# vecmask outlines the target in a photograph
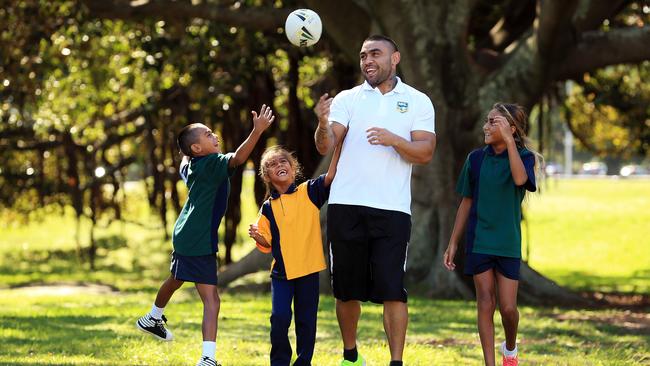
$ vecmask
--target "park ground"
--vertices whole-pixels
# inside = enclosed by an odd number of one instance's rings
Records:
[[[76,223],[68,209],[50,208],[32,212],[27,222],[14,212],[4,211],[0,220],[0,365],[194,365],[200,353],[201,303],[190,285],[177,292],[166,312],[176,340],[169,343],[158,342],[134,329],[134,321],[150,308],[158,286],[167,274],[169,243],[161,238],[161,230],[144,205],[130,203],[125,214],[130,223],[104,223],[96,235],[101,244],[95,271],[79,258],[75,238]],[[650,365],[650,319],[648,301],[650,290],[650,257],[648,253],[648,225],[650,218],[650,180],[576,180],[547,180],[541,187],[543,193],[527,198],[523,249],[525,258],[532,267],[562,285],[591,298],[608,300],[589,308],[521,306],[520,344],[522,365]],[[481,365],[481,352],[475,325],[474,303],[470,301],[430,299],[422,296],[411,296],[409,303],[411,317],[405,357],[407,365]],[[270,297],[266,273],[258,273],[236,283],[255,290],[244,291],[229,289],[223,292],[217,353],[222,365],[268,365]],[[338,365],[341,349],[332,297],[325,293],[321,298],[315,365]],[[359,349],[371,365],[387,365],[388,353],[381,325],[381,307],[366,305],[359,331]],[[245,194],[244,222],[252,220],[256,211],[249,194]],[[244,254],[251,248],[242,225],[237,256]],[[82,249],[87,243],[88,225],[79,227]],[[497,325],[497,340],[504,337]],[[497,313],[494,324],[501,323]]]

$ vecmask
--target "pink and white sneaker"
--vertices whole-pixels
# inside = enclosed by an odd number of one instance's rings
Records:
[[[517,355],[513,356],[507,356],[503,355],[503,366],[518,366],[518,360]]]
[[[506,355],[506,350],[507,350],[505,341],[503,342],[501,346],[501,350],[503,355],[503,366],[518,366],[518,356],[516,352],[517,348],[515,346],[515,351],[514,349],[515,354],[510,356]]]

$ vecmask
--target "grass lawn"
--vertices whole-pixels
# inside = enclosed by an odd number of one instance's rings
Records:
[[[96,270],[77,260],[76,223],[70,210],[35,210],[28,225],[21,224],[12,212],[0,212],[0,365],[194,365],[200,353],[201,303],[190,286],[176,294],[166,312],[177,340],[170,343],[160,343],[137,331],[134,326],[135,320],[150,308],[158,286],[167,275],[169,243],[162,238],[162,229],[142,199],[131,201],[124,215],[142,223],[101,223],[95,234],[100,244]],[[541,195],[530,196],[527,207],[528,229],[524,228],[524,251],[532,267],[563,285],[577,290],[634,292],[648,295],[650,291],[650,261],[647,238],[650,220],[650,180],[550,180]],[[650,365],[650,316],[645,312],[608,309],[593,310],[533,307],[521,307],[520,341],[522,365]],[[412,297],[409,304],[411,316],[405,356],[408,365],[481,365],[481,352],[475,325],[475,311],[473,302],[435,300]],[[268,365],[270,293],[227,293],[223,297],[218,340],[218,356],[223,365]],[[381,325],[381,307],[368,305],[364,309],[359,331],[359,349],[371,365],[386,365],[389,355]],[[341,348],[331,295],[321,297],[315,365],[338,365]],[[253,220],[257,211],[249,193],[243,197],[247,201],[238,235],[245,240],[247,223]],[[117,291],[95,291],[96,287],[17,287],[28,284],[57,284],[107,284]],[[80,247],[88,246],[89,226],[85,220],[79,228]],[[235,251],[236,259],[250,250],[248,245],[239,245]],[[497,341],[504,338],[496,315]],[[252,176],[245,176],[246,190],[251,188]]]
[[[166,312],[176,339],[168,343],[160,342],[136,330],[133,323],[141,314],[149,309],[153,292],[90,294],[84,293],[52,294],[24,288],[19,290],[0,290],[0,334],[2,339],[0,365],[194,365],[200,354],[201,304],[192,288],[185,289],[176,294]],[[623,321],[627,317],[644,315],[611,310],[591,311],[521,307],[520,358],[528,365],[641,365],[650,363],[648,327],[642,329]],[[476,331],[473,303],[459,301],[445,301],[414,298],[410,301],[411,320],[405,356],[408,365],[481,365],[481,352]],[[218,340],[218,358],[225,365],[267,366],[269,347],[268,339],[270,304],[270,294],[238,294],[223,294]],[[381,327],[381,307],[369,304],[364,310],[359,332],[359,348],[370,365],[386,365],[389,355]],[[322,295],[314,365],[337,365],[340,360],[340,345],[332,298]],[[503,333],[497,328],[497,339],[503,339]]]
[[[528,259],[530,266],[564,286],[578,290],[614,292],[629,292],[650,294],[650,186],[650,180],[571,179],[567,180],[549,180],[542,187],[542,193],[529,196],[525,214],[529,221],[529,241],[526,240],[526,226],[523,227],[524,254],[528,242],[530,253]]]

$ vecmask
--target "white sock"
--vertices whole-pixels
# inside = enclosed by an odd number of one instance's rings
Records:
[[[204,357],[208,357],[212,359],[216,359],[216,342],[207,341],[203,341],[202,349],[202,356]]]
[[[515,348],[512,350],[508,350],[506,344],[506,342],[503,342],[502,345],[502,351],[505,356],[512,357],[517,355],[518,349],[516,345],[515,344]]]
[[[152,306],[152,308],[149,314],[152,317],[156,319],[161,319],[164,311],[164,308],[160,308],[155,305],[155,302]]]

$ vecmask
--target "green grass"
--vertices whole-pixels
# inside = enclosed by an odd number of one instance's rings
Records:
[[[201,305],[195,292],[189,287],[176,294],[166,312],[176,339],[169,343],[160,342],[135,330],[134,321],[149,309],[153,293],[79,294],[57,295],[38,294],[26,288],[19,290],[0,290],[0,333],[2,340],[0,351],[0,365],[194,365],[200,354],[201,336]],[[650,362],[650,353],[647,347],[650,335],[624,323],[610,324],[611,319],[627,316],[623,311],[583,311],[521,307],[520,357],[529,365],[638,365]],[[411,320],[405,356],[408,365],[481,365],[481,352],[476,331],[473,303],[458,301],[443,301],[414,298],[410,302]],[[218,339],[218,356],[223,365],[268,365],[270,294],[223,294]],[[369,304],[364,309],[359,331],[359,348],[370,365],[387,364],[389,354],[381,327],[381,307]],[[322,296],[321,301],[317,342],[313,365],[336,365],[340,360],[340,342],[331,296]],[[504,337],[497,326],[497,340]]]
[[[201,303],[190,286],[176,294],[166,312],[177,340],[169,344],[156,342],[135,330],[133,322],[150,308],[157,288],[168,272],[170,243],[163,239],[163,229],[147,208],[142,192],[135,190],[124,215],[139,224],[101,221],[95,233],[99,246],[96,270],[90,270],[87,262],[78,260],[75,236],[77,224],[71,211],[50,208],[33,211],[26,226],[10,210],[0,213],[0,365],[193,365],[200,354]],[[650,288],[650,257],[647,253],[648,225],[650,218],[650,180],[562,180],[548,183],[542,194],[529,197],[527,209],[531,242],[525,242],[524,251],[530,250],[529,262],[534,268],[565,286],[579,290],[648,293]],[[521,307],[521,358],[529,365],[650,365],[650,325],[647,314],[618,310],[588,310],[553,308]],[[408,365],[481,365],[481,352],[475,325],[473,302],[434,300],[412,297],[409,305],[411,317],[405,357]],[[268,365],[270,293],[230,293],[223,294],[218,341],[218,353],[223,365]],[[381,324],[381,306],[367,305],[364,310],[359,332],[359,348],[371,365],[386,364],[389,355]],[[340,340],[331,296],[323,295],[321,299],[317,345],[314,365],[335,365],[340,358]],[[252,198],[251,176],[245,176],[243,221],[238,231],[239,244],[233,255],[238,259],[252,248],[246,236],[247,224],[254,221],[257,211]],[[54,294],[17,286],[43,283],[106,284],[120,291],[109,293],[92,293],[90,289],[68,294]],[[83,219],[79,228],[79,247],[87,248],[90,225]],[[504,338],[496,315],[497,339]],[[259,282],[268,276],[264,273],[252,275]]]
[[[527,259],[532,267],[566,287],[584,291],[627,292],[650,294],[650,257],[649,253],[650,215],[650,180],[575,179],[571,180],[548,181],[542,188],[541,194],[529,195],[525,216],[529,219],[530,255]],[[526,238],[526,227],[522,236]]]

